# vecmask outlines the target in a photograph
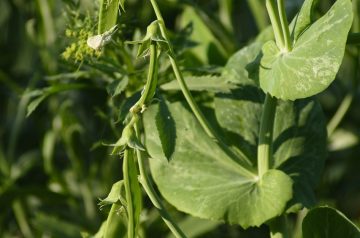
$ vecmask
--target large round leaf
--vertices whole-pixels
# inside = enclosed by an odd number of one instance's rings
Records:
[[[325,90],[335,78],[341,64],[343,57],[348,33],[352,24],[353,15],[352,10],[352,4],[350,0],[338,0],[328,12],[313,24],[299,36],[294,45],[292,51],[286,52],[278,48],[274,41],[267,42],[263,47],[263,56],[261,60],[259,78],[261,88],[265,91],[278,98],[286,100],[292,100],[309,97]]]
[[[171,159],[168,163],[161,148],[160,136],[156,127],[156,118],[159,118],[159,105],[151,106],[144,116],[144,123],[146,135],[146,145],[151,156],[151,171],[162,195],[172,204],[180,210],[202,218],[214,219],[239,224],[244,227],[261,225],[266,221],[281,214],[292,196],[292,180],[284,173],[278,170],[270,170],[260,179],[256,175],[250,176],[231,164],[227,163],[230,159],[213,140],[208,137],[192,114],[179,102],[168,105],[170,116],[175,124],[176,132],[175,150]]]
[[[294,184],[294,196],[292,200],[289,204],[290,212],[302,206],[312,206],[315,202],[315,198],[313,190],[320,176],[323,167],[326,150],[326,140],[327,136],[325,122],[322,111],[319,104],[313,99],[305,99],[293,102],[289,101],[278,101],[274,126],[273,144],[274,154],[274,160],[271,164],[271,168],[281,170],[292,177]],[[236,146],[256,162],[258,135],[263,103],[265,95],[258,87],[255,82],[250,80],[248,74],[244,72],[231,70],[236,64],[238,68],[249,68],[249,63],[253,61],[260,49],[257,43],[238,51],[229,61],[225,68],[225,72],[233,72],[233,76],[228,75],[238,82],[239,88],[229,93],[218,93],[215,99],[215,111],[217,119],[223,129],[230,144]]]

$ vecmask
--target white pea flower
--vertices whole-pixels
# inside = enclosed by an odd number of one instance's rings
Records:
[[[87,40],[87,45],[91,48],[95,50],[99,50],[100,49],[111,41],[112,36],[118,29],[117,25],[114,25],[112,28],[105,32],[101,34],[89,37]]]

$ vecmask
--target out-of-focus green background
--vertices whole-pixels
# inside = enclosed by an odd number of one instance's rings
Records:
[[[97,20],[98,2],[91,0],[0,0],[0,237],[79,237],[96,233],[107,214],[107,209],[100,210],[97,203],[109,193],[111,185],[122,177],[120,159],[109,155],[110,151],[102,142],[114,142],[119,135],[124,108],[129,96],[141,88],[143,82],[144,62],[138,60],[131,76],[124,78],[124,65],[135,59],[136,51],[124,56],[123,40],[131,40],[144,33],[147,25],[155,19],[148,0],[130,0],[125,2],[126,12],[120,14],[118,38],[101,56],[86,47],[86,38],[97,31]],[[216,73],[231,55],[256,37],[259,32],[268,26],[264,2],[260,0],[171,0],[158,0],[183,69],[185,73]],[[321,181],[316,191],[319,204],[327,204],[335,207],[359,224],[360,220],[360,124],[359,55],[357,46],[349,46],[337,80],[323,93],[318,96],[329,123],[339,108],[347,112],[329,137],[327,162]],[[169,204],[169,209],[190,237],[268,237],[266,227],[243,230],[239,227],[195,219],[175,211]],[[144,237],[168,237],[168,230],[145,197],[142,227]],[[302,4],[302,0],[287,0],[287,9],[289,20],[294,16]],[[329,0],[320,0],[316,11],[319,16],[327,10],[333,2]],[[358,0],[353,0],[355,15],[353,32],[359,32]],[[163,78],[167,77],[167,70],[163,69]],[[338,124],[333,120],[330,126]],[[162,66],[166,68],[166,61]]]

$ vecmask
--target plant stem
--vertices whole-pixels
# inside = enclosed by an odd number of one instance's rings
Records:
[[[20,200],[15,200],[12,204],[12,208],[14,212],[15,216],[16,219],[20,228],[21,232],[25,238],[32,238],[34,237],[32,233],[29,225],[27,221],[23,206],[22,205]]]
[[[252,177],[253,175],[251,166],[252,164],[250,160],[246,155],[242,153],[241,157],[236,156],[220,137],[207,120],[199,108],[186,84],[175,57],[175,55],[172,47],[169,43],[169,58],[176,78],[180,86],[182,92],[186,100],[198,121],[209,137],[216,141],[221,148],[229,155],[231,159],[235,162],[234,165],[243,170],[243,172],[247,174]],[[166,29],[161,13],[155,0],[150,0],[157,18],[160,23],[160,29],[163,36],[167,42],[170,42],[167,34]]]
[[[292,48],[290,34],[286,13],[285,9],[284,0],[277,0],[278,6],[278,13],[279,11],[281,25],[283,38],[284,40],[284,49],[288,52],[292,50]]]
[[[262,114],[260,128],[259,136],[258,151],[258,172],[259,178],[268,171],[270,162],[272,158],[272,145],[273,129],[276,110],[277,99],[268,94],[266,96]]]
[[[173,220],[172,218],[167,211],[162,202],[160,198],[157,194],[153,186],[150,176],[147,171],[146,166],[146,155],[143,151],[137,150],[136,151],[138,160],[140,175],[140,181],[145,191],[153,204],[157,209],[165,223],[169,228],[176,238],[186,238],[186,236],[183,232]],[[135,130],[138,138],[140,136],[139,127],[139,123],[135,123]]]
[[[263,0],[247,0],[249,7],[255,20],[258,30],[260,31],[264,30],[267,26],[268,25],[268,21],[265,14],[264,14],[265,12],[263,10]]]
[[[338,109],[335,114],[330,121],[327,126],[328,137],[330,137],[338,126],[342,120],[349,109],[353,100],[354,96],[353,92],[351,92],[347,94],[341,103]]]
[[[134,215],[132,199],[131,193],[130,182],[129,174],[128,161],[130,159],[134,159],[130,155],[131,152],[127,147],[124,152],[123,165],[123,173],[125,189],[127,206],[128,222],[128,236],[129,238],[133,238],[135,235]]]
[[[274,32],[275,38],[277,44],[280,49],[284,49],[284,37],[282,33],[281,24],[279,14],[276,8],[276,5],[275,0],[266,0],[266,6],[267,10],[271,23]]]
[[[130,110],[131,112],[135,114],[141,110],[142,110],[143,106],[147,106],[145,105],[150,102],[153,97],[155,93],[157,82],[157,52],[157,44],[156,42],[152,42],[150,46],[150,59],[148,72],[146,84],[140,98]]]

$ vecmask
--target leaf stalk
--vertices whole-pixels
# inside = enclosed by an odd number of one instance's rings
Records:
[[[285,5],[284,0],[277,0],[278,9],[279,15],[279,19],[281,23],[282,33],[284,41],[284,49],[288,52],[290,52],[292,49],[292,45],[288,23],[285,9]]]
[[[282,49],[284,48],[284,37],[282,33],[282,31],[279,13],[276,7],[276,5],[275,0],[266,0],[266,7],[274,33],[276,42],[279,48]]]
[[[268,94],[266,96],[262,114],[260,128],[259,136],[258,151],[258,174],[260,178],[268,171],[270,166],[270,162],[272,159],[272,144],[273,132],[274,122],[276,110],[277,99]]]
[[[140,181],[145,191],[153,204],[157,209],[165,223],[169,228],[176,238],[186,238],[186,236],[169,214],[166,209],[157,193],[156,192],[150,177],[151,175],[147,172],[146,165],[146,153],[138,149],[136,150],[138,162],[140,174]],[[139,123],[138,121],[135,125],[135,130],[138,137],[140,136]]]

